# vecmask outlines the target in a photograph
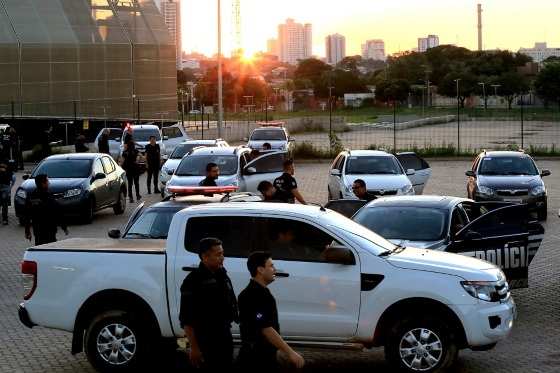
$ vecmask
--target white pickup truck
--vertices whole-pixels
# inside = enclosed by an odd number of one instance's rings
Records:
[[[196,206],[178,212],[173,218],[167,240],[129,240],[73,239],[31,248],[25,254],[21,269],[27,285],[24,301],[19,308],[20,319],[28,328],[36,325],[73,332],[72,353],[84,351],[94,367],[104,372],[137,367],[159,355],[149,353],[162,338],[175,338],[184,336],[179,323],[180,287],[185,277],[199,262],[196,250],[200,238],[212,236],[224,241],[225,265],[237,293],[250,281],[245,259],[253,250],[267,250],[272,253],[278,273],[271,289],[277,300],[282,335],[293,345],[336,348],[366,348],[384,346],[386,357],[396,368],[411,372],[432,372],[446,369],[455,361],[459,349],[488,350],[510,333],[516,314],[515,305],[502,271],[488,262],[448,253],[395,246],[369,230],[333,211],[315,206],[254,203],[249,202]],[[233,333],[238,337],[238,326],[234,325]]]

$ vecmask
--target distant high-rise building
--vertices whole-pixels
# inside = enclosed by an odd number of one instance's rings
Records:
[[[326,63],[333,65],[336,65],[346,57],[346,38],[342,35],[338,34],[334,34],[326,37]]]
[[[422,53],[427,51],[429,49],[439,46],[439,37],[436,35],[428,35],[428,37],[424,38],[418,38],[418,52]]]
[[[181,26],[181,19],[180,0],[157,0],[156,3],[161,12],[164,17],[165,21],[170,33],[172,41],[175,43],[176,47],[177,65],[177,69],[182,69],[182,49]]]
[[[305,24],[295,23],[293,19],[287,19],[285,24],[280,24],[278,27],[278,49],[280,61],[283,62],[293,64],[297,64],[298,60],[308,59],[312,56],[312,24]]]
[[[560,48],[548,48],[547,43],[545,42],[535,43],[534,48],[523,48],[519,49],[519,53],[525,54],[532,58],[534,62],[541,63],[545,60],[550,57],[560,57]]]
[[[270,56],[271,55],[279,57],[278,42],[278,40],[273,38],[267,40],[267,52]]]
[[[379,39],[374,39],[372,40],[368,40],[361,46],[362,50],[362,59],[386,60],[385,45],[383,40]]]

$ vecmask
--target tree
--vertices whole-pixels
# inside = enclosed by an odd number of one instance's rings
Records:
[[[407,99],[410,91],[410,85],[407,80],[401,79],[396,79],[394,80],[383,80],[379,82],[376,86],[376,91],[375,95],[377,100],[387,103],[396,101],[401,102]]]
[[[462,71],[455,71],[449,73],[443,78],[438,86],[438,92],[449,97],[457,97],[457,92],[460,101],[460,106],[464,108],[466,99],[478,91],[478,80],[476,76],[466,69]],[[457,90],[457,79],[460,79],[459,84],[459,93]]]
[[[552,63],[546,63],[538,75],[534,83],[537,95],[544,100],[547,105],[551,102],[557,103],[560,108],[560,63],[554,62]]]
[[[308,79],[315,83],[320,79],[324,72],[329,71],[332,69],[329,65],[317,59],[311,58],[300,61],[294,73],[294,79],[298,80],[301,79]]]
[[[529,88],[529,82],[525,76],[516,71],[503,72],[499,77],[494,80],[494,84],[500,85],[500,91],[499,89],[500,96],[502,96],[507,100],[508,104],[508,109],[512,109],[512,104],[516,97],[520,96],[528,92]]]

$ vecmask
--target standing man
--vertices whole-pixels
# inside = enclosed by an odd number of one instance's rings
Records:
[[[206,177],[199,184],[199,186],[208,187],[216,187],[217,185],[216,180],[218,179],[220,170],[219,169],[218,165],[212,162],[207,164],[206,169]]]
[[[49,193],[49,181],[46,174],[38,174],[35,178],[36,189],[28,197],[26,201],[25,212],[25,235],[26,239],[31,240],[32,236],[31,229],[35,238],[35,245],[41,245],[57,241],[56,234],[59,225],[67,236],[68,230],[66,225],[60,212],[60,208],[54,198]]]
[[[279,359],[285,360],[296,368],[301,369],[305,362],[302,356],[293,350],[281,337],[276,302],[268,287],[275,279],[276,270],[272,261],[270,254],[262,252],[253,252],[248,259],[247,266],[252,278],[247,287],[239,294],[240,326],[242,345],[239,355],[239,362],[243,367],[245,371],[273,372],[279,370]]]
[[[98,152],[110,155],[109,138],[110,130],[108,129],[104,129],[98,141]]]
[[[199,242],[199,256],[201,260],[199,267],[191,272],[185,279],[181,287],[181,302],[179,319],[190,344],[189,358],[192,365],[210,372],[224,371],[232,366],[233,358],[233,340],[231,332],[231,322],[238,322],[237,304],[232,284],[223,266],[224,258],[224,251],[221,240],[214,238],[205,238]]]
[[[76,138],[75,145],[75,152],[78,153],[84,153],[89,151],[89,149],[86,144],[86,137],[82,134],[81,134]]]
[[[137,160],[139,153],[135,145],[134,141],[131,140],[130,142],[124,144],[124,150],[122,156],[123,159],[122,164],[122,168],[125,170],[127,179],[128,189],[129,202],[133,203],[134,201],[132,192],[133,184],[135,187],[137,201],[141,199],[139,188],[139,178],[140,174],[139,167]]]
[[[277,191],[276,194],[275,199],[285,203],[295,203],[296,198],[301,204],[307,204],[301,194],[298,190],[297,183],[293,176],[295,172],[293,160],[289,159],[284,161],[283,166],[283,174],[279,177],[275,179],[273,184]]]
[[[148,194],[151,194],[151,181],[153,176],[154,193],[160,193],[158,186],[158,177],[161,164],[161,153],[159,144],[157,144],[155,136],[150,136],[149,140],[149,144],[145,146],[146,159],[147,163],[147,188]]]
[[[0,203],[2,218],[2,225],[8,225],[8,207],[10,203],[11,199],[11,191],[14,184],[16,180],[12,170],[9,166],[7,161],[0,160]]]
[[[352,186],[352,190],[355,195],[359,200],[363,200],[369,202],[376,199],[375,195],[367,191],[367,187],[365,181],[361,179],[356,179],[353,184]]]

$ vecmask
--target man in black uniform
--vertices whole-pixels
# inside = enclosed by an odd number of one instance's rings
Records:
[[[233,340],[231,332],[231,322],[238,322],[237,304],[233,287],[225,269],[223,268],[224,254],[221,241],[215,238],[206,238],[200,241],[199,247],[200,265],[186,277],[181,287],[181,305],[179,319],[190,344],[190,361],[193,366],[202,368],[212,372],[230,368],[233,360]]]
[[[265,202],[281,202],[275,199],[276,190],[272,184],[268,181],[265,180],[260,182],[257,187],[257,190],[262,194],[264,203]]]
[[[217,164],[212,162],[207,164],[206,169],[206,178],[202,180],[199,184],[199,186],[209,187],[213,187],[217,186],[216,180],[218,179],[219,175],[219,168]]]
[[[297,183],[293,176],[295,172],[293,160],[289,159],[284,161],[283,166],[283,174],[279,177],[275,179],[273,184],[276,189],[275,199],[285,203],[295,203],[296,198],[301,204],[307,204],[301,194],[298,190]]]
[[[274,281],[276,272],[270,254],[262,252],[253,252],[248,259],[247,266],[252,278],[247,287],[239,294],[240,328],[242,345],[239,355],[239,362],[245,371],[272,372],[279,370],[279,360],[286,361],[294,367],[301,369],[305,363],[303,357],[293,350],[281,337],[276,302],[274,297],[269,290],[267,286]]]
[[[365,181],[361,179],[358,179],[354,181],[352,188],[353,192],[358,199],[363,200],[369,202],[376,199],[375,195],[367,191],[367,187]]]
[[[153,176],[154,193],[160,193],[158,186],[158,176],[160,168],[161,162],[161,152],[159,144],[157,144],[155,136],[150,136],[149,140],[149,144],[145,146],[146,159],[147,163],[147,188],[148,194],[151,194],[151,182]]]
[[[109,129],[104,129],[98,141],[98,152],[110,155],[109,137],[110,131]]]
[[[30,241],[32,237],[31,228],[35,237],[35,245],[40,245],[58,241],[56,235],[58,225],[68,236],[68,229],[61,215],[59,205],[49,193],[49,181],[47,175],[41,174],[35,177],[36,190],[31,193],[26,200],[25,213],[25,237]]]

